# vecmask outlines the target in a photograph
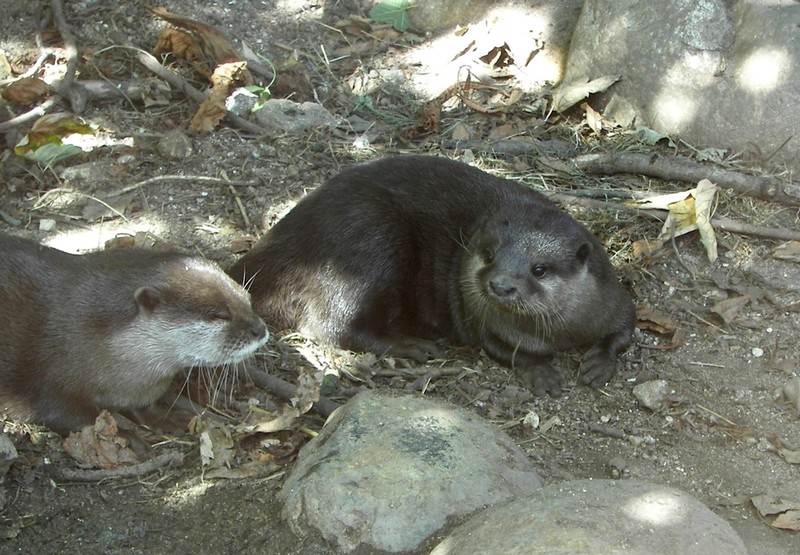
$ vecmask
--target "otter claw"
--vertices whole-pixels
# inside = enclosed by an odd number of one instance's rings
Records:
[[[581,376],[580,380],[582,384],[596,388],[600,388],[606,385],[611,379],[615,373],[616,362],[615,358],[600,348],[591,348],[584,356],[580,368]]]
[[[534,368],[530,368],[519,371],[523,382],[529,390],[532,390],[537,397],[542,397],[549,396],[556,398],[561,396],[564,379],[560,372],[548,365],[541,365]]]

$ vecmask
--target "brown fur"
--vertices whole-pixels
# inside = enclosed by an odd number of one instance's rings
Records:
[[[293,328],[344,348],[408,356],[421,360],[436,352],[431,341],[444,336],[456,343],[480,346],[494,359],[520,370],[528,384],[539,393],[560,394],[561,376],[550,367],[552,352],[577,346],[590,347],[582,363],[583,381],[600,387],[615,373],[616,356],[632,340],[633,302],[618,280],[601,244],[582,226],[540,194],[515,183],[448,159],[422,156],[392,157],[343,171],[306,198],[271,229],[263,239],[228,271],[235,280],[248,284],[256,311],[278,329]]]
[[[118,249],[76,256],[20,238],[0,234],[0,354],[0,409],[16,419],[42,423],[63,433],[92,422],[100,409],[125,410],[145,407],[159,399],[179,371],[195,365],[219,365],[239,361],[267,340],[266,325],[252,310],[247,293],[212,263],[179,253],[159,253],[141,249]]]

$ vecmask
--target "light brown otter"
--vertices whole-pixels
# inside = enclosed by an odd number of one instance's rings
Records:
[[[578,346],[590,347],[581,364],[582,382],[600,387],[614,375],[617,355],[631,342],[634,321],[632,300],[618,280],[602,246],[591,233],[539,193],[458,162],[430,156],[400,156],[346,169],[304,199],[228,271],[234,279],[249,286],[255,310],[278,329],[291,328],[348,349],[387,353],[423,360],[436,351],[430,341],[444,336],[454,342],[482,347],[491,357],[520,371],[527,384],[540,394],[560,395],[563,377],[550,366],[553,352]]]
[[[20,238],[0,234],[0,411],[20,420],[41,423],[62,433],[92,422],[101,409],[130,410],[148,406],[164,394],[177,372],[190,367],[222,365],[237,362],[250,355],[269,338],[264,322],[252,310],[248,294],[213,263],[183,254],[135,249],[115,249],[78,256],[69,254]]]

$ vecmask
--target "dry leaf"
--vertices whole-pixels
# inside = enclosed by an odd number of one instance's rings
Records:
[[[643,256],[649,256],[653,255],[663,248],[664,242],[659,240],[650,240],[645,239],[634,241],[632,246],[632,250],[634,258],[640,258]]]
[[[752,301],[752,297],[747,295],[730,298],[719,302],[710,308],[711,312],[719,316],[726,325],[730,324],[736,317],[741,309],[743,308]]]
[[[64,449],[81,467],[88,468],[97,467],[106,469],[140,462],[139,458],[131,449],[126,438],[119,436],[116,421],[108,411],[102,411],[96,420],[94,426],[87,426],[78,432],[72,432],[65,440],[63,444]]]
[[[599,135],[603,128],[602,117],[600,113],[596,111],[587,103],[581,103],[580,108],[584,110],[586,115],[586,120],[588,125],[595,133]]]
[[[201,462],[202,466],[207,470],[229,467],[233,461],[235,453],[233,440],[227,427],[221,424],[211,421],[207,421],[200,424],[201,430],[199,435]]]
[[[227,114],[227,110],[225,106],[225,101],[229,94],[241,83],[241,79],[246,71],[247,62],[238,62],[223,64],[217,67],[211,77],[212,85],[211,93],[199,106],[188,127],[190,132],[211,132]]]
[[[176,56],[185,57],[178,52],[183,52],[187,55],[186,59],[193,63],[198,72],[207,77],[212,74],[213,70],[219,65],[245,60],[242,56],[222,33],[213,27],[183,16],[171,13],[163,8],[152,8],[151,12],[175,26],[188,31],[191,42],[187,41],[187,33],[171,30],[168,38],[164,37],[168,30],[163,33],[155,50],[156,55],[166,52],[173,52]],[[245,69],[240,77],[245,85],[250,85],[254,82],[249,70]],[[168,46],[175,47],[179,50],[174,50]]]
[[[258,416],[255,412],[248,416],[247,421],[237,426],[236,432],[249,434],[258,433],[273,433],[278,431],[291,429],[293,425],[302,413],[296,407],[284,406],[278,415],[273,414]]]
[[[495,68],[502,69],[514,64],[514,60],[510,52],[509,44],[505,43],[498,47],[494,47],[486,54],[479,58],[481,61]]]
[[[800,510],[791,510],[781,514],[772,522],[772,526],[775,528],[791,530],[796,531],[800,531]]]
[[[652,349],[667,350],[671,350],[679,347],[683,344],[685,339],[683,334],[671,317],[661,312],[655,310],[649,307],[642,306],[636,308],[636,327],[642,330],[652,331],[669,337],[670,341],[664,345],[648,345],[647,347]]]
[[[800,502],[784,499],[766,495],[760,495],[751,498],[751,501],[760,515],[765,518],[776,515],[778,516],[769,524],[775,528],[794,530],[800,530]]]
[[[773,255],[776,259],[800,263],[800,241],[790,241],[777,246],[773,251]]]
[[[669,212],[658,239],[664,241],[697,230],[705,247],[709,261],[714,262],[717,257],[717,250],[715,234],[710,222],[714,206],[714,201],[718,187],[706,179],[702,179],[694,189],[682,192],[655,196],[631,203],[635,207],[641,209],[665,209]]]
[[[35,103],[44,97],[52,94],[53,88],[45,82],[37,78],[24,78],[13,82],[2,89],[2,98],[13,104],[24,105],[30,105]]]
[[[591,94],[605,90],[619,80],[621,76],[617,75],[608,75],[584,82],[575,82],[561,85],[556,91],[553,98],[553,109],[558,112],[563,112],[590,95]]]

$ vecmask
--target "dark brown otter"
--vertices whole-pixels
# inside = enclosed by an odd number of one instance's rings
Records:
[[[458,162],[430,156],[400,156],[346,169],[308,196],[270,230],[262,240],[228,270],[232,277],[249,288],[255,310],[278,329],[292,328],[347,349],[387,353],[424,360],[435,352],[432,340],[445,336],[453,342],[481,347],[494,359],[520,371],[527,384],[539,394],[559,395],[563,377],[550,366],[553,352],[578,346],[590,346],[581,364],[582,382],[600,387],[614,375],[617,355],[631,342],[634,321],[632,300],[618,280],[602,246],[592,234],[539,193]]]
[[[93,422],[100,409],[131,410],[148,406],[164,394],[176,373],[193,366],[214,366],[237,362],[252,354],[268,337],[265,324],[252,310],[248,294],[213,263],[183,254],[135,249],[117,249],[76,256],[20,238],[0,234],[0,411],[20,420],[42,423],[62,433]]]

